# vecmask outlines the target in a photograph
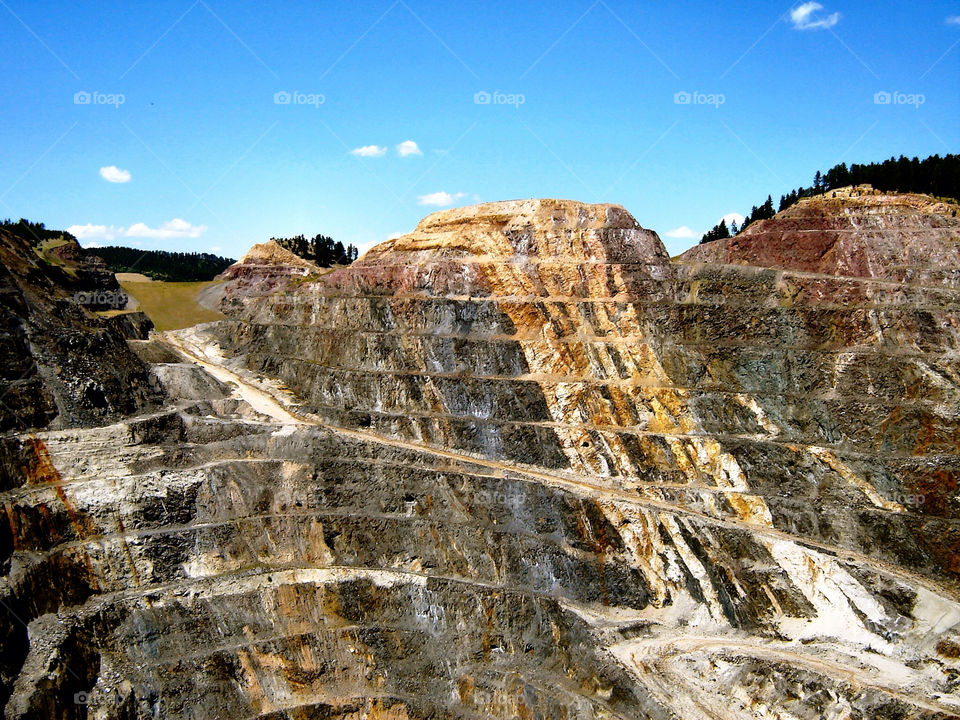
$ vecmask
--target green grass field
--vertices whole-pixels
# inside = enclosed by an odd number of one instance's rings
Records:
[[[121,287],[138,301],[141,310],[151,318],[157,330],[163,331],[179,329],[201,323],[219,320],[225,318],[222,314],[203,307],[196,302],[198,293],[215,283],[214,281],[202,282],[120,282]]]

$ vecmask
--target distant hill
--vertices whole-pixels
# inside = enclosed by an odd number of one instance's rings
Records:
[[[194,253],[172,252],[160,250],[146,250],[117,246],[88,248],[87,251],[103,259],[113,273],[141,273],[155,280],[177,282],[209,281],[236,261],[232,259],[207,253]]]
[[[848,186],[869,185],[878,190],[905,193],[921,193],[944,199],[956,200],[960,195],[960,155],[949,154],[942,157],[936,155],[920,160],[916,157],[909,159],[902,155],[879,163],[853,164],[848,167],[846,163],[836,165],[825,173],[816,172],[812,186],[799,188],[781,196],[778,211],[786,210],[801,199],[818,195],[828,191]],[[772,218],[776,213],[772,197],[768,196],[765,202],[752,208],[738,229],[734,223],[731,228],[722,220],[702,237],[701,243],[727,238],[737,234],[753,222]]]

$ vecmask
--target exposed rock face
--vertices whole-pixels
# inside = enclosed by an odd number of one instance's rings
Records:
[[[240,302],[243,296],[249,293],[262,295],[286,288],[290,283],[320,272],[319,267],[284,248],[274,241],[270,241],[253,246],[241,259],[226,269],[217,279],[233,282],[226,287],[213,286],[224,294],[219,302],[227,309]]]
[[[960,287],[960,207],[937,201],[928,196],[915,194],[887,194],[862,185],[803,200],[771,219],[752,224],[742,233],[732,238],[696,246],[680,256],[685,262],[730,263],[781,268],[834,275],[896,279],[904,283],[939,284]]]
[[[150,384],[146,368],[128,348],[124,338],[147,332],[150,323],[143,314],[111,318],[98,317],[97,311],[120,309],[126,300],[113,275],[99,259],[85,253],[70,237],[57,242],[29,241],[0,228],[0,422],[0,432],[46,427],[102,424],[144,410],[160,400],[161,394]]]
[[[640,329],[627,301],[633,297],[658,297],[673,269],[656,233],[642,229],[622,207],[555,201],[524,201],[492,204],[441,212],[424,219],[413,233],[375,248],[360,260],[294,292],[249,299],[244,322],[216,327],[223,344],[244,355],[248,365],[293,387],[312,412],[337,423],[498,458],[531,461],[548,467],[599,468],[611,462],[581,429],[557,432],[553,424],[581,426],[610,402],[601,386],[583,387],[575,379],[606,367],[615,374],[617,359],[595,357],[595,348],[570,342],[585,322],[604,324],[603,333],[615,332],[618,321],[629,335]],[[625,372],[656,372],[645,358]],[[602,313],[595,318],[580,316],[580,299],[586,312],[596,306]],[[609,308],[594,300],[613,300]]]
[[[235,273],[227,295],[234,318],[167,337],[188,363],[175,363],[148,342],[140,354],[163,362],[154,371],[181,405],[106,427],[22,436],[5,464],[8,570],[0,607],[10,612],[0,671],[10,694],[7,717],[121,717],[354,718],[947,718],[960,713],[960,435],[958,431],[960,295],[943,271],[915,262],[910,284],[871,276],[847,277],[729,264],[671,264],[658,238],[618,206],[541,200],[490,204],[438,213],[344,269],[274,282],[255,271]],[[889,212],[889,228],[914,222]],[[87,706],[72,704],[80,690],[91,692]],[[938,210],[929,225],[954,222]],[[890,228],[873,241],[896,242]]]

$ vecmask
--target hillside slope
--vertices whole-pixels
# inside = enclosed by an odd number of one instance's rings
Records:
[[[100,261],[84,252],[71,236],[45,240],[17,235],[0,227],[0,329],[2,357],[0,361],[0,432],[46,427],[52,423],[61,427],[102,423],[144,410],[160,399],[160,394],[151,386],[145,367],[127,346],[124,335],[147,322],[144,318],[102,318],[98,312],[122,309],[127,299],[113,276]]]
[[[23,467],[6,461],[3,605],[29,624],[29,634],[8,616],[0,672],[10,718],[69,717],[395,718],[794,719],[948,718],[960,715],[960,293],[946,252],[955,219],[939,207],[924,215],[914,200],[886,203],[881,228],[868,199],[795,217],[792,231],[818,237],[826,227],[849,228],[841,241],[881,259],[892,245],[916,247],[904,283],[892,263],[817,265],[766,268],[722,261],[671,263],[659,239],[619,206],[547,199],[492,203],[436,213],[351,265],[323,275],[262,250],[229,272],[223,306],[230,319],[169,334],[153,367],[181,402],[105,427],[17,436],[38,460]]]
[[[944,284],[960,288],[960,216],[960,206],[944,203],[925,195],[886,193],[860,186],[844,188],[800,201],[771,219],[754,223],[736,237],[700,244],[682,254],[679,259],[684,262],[744,264],[842,276],[887,278],[908,284]]]

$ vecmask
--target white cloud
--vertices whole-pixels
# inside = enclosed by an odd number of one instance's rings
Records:
[[[113,226],[87,224],[85,225],[74,225],[67,228],[65,231],[75,236],[79,240],[95,238],[111,240],[117,235],[117,229]]]
[[[665,237],[677,239],[697,239],[702,237],[703,233],[684,225],[664,233]],[[731,222],[736,222],[738,228],[743,222],[745,217],[738,213],[732,212],[726,214],[716,222],[718,225],[721,220],[726,223],[729,229]]]
[[[396,147],[397,152],[401,157],[405,157],[423,154],[417,143],[411,140],[407,140],[400,143]]]
[[[795,29],[799,30],[822,29],[828,29],[834,27],[839,21],[840,13],[836,12],[825,16],[821,16],[817,13],[824,8],[819,2],[807,2],[790,11],[790,18]]]
[[[159,228],[151,228],[144,223],[137,223],[131,226],[125,231],[124,236],[129,237],[162,238],[196,238],[203,234],[207,229],[206,225],[195,226],[184,220],[177,218],[162,224]]]
[[[360,257],[363,257],[368,250],[384,241],[380,240],[369,240],[367,241],[355,241],[353,244],[357,247]]]
[[[350,151],[350,154],[361,157],[381,157],[385,155],[387,151],[387,147],[382,147],[375,145],[369,145],[356,148]]]
[[[458,192],[453,194],[442,191],[418,196],[418,204],[426,206],[437,206],[441,207],[451,205],[458,200],[467,196],[467,193]]]
[[[387,240],[394,240],[399,238],[406,234],[407,233],[400,232],[396,232],[391,234],[387,237]]]
[[[700,235],[690,228],[686,226],[681,226],[679,227],[664,233],[666,237],[682,239],[691,239],[700,237]]]
[[[177,218],[162,224],[159,228],[152,228],[144,223],[135,223],[128,228],[91,224],[70,226],[66,231],[72,234],[80,240],[98,239],[111,241],[120,238],[155,238],[159,239],[182,238],[197,238],[208,229],[206,225],[194,225],[184,220]]]
[[[946,19],[946,24],[956,25],[960,25],[960,15],[956,16],[951,16]]]
[[[125,183],[131,181],[131,176],[130,172],[111,165],[99,168],[99,175],[105,180],[112,183]]]

